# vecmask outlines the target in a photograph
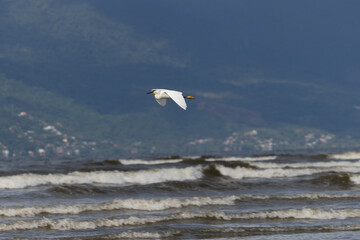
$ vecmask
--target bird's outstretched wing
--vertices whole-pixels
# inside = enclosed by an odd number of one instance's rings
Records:
[[[186,103],[182,94],[182,92],[175,91],[171,90],[165,90],[166,94],[182,108],[183,108],[185,111],[187,107]]]
[[[164,107],[166,104],[166,99],[155,99],[160,105]]]

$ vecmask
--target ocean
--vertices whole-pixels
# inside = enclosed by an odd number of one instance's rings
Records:
[[[360,153],[351,152],[336,154],[289,154],[255,155],[225,157],[217,156],[181,156],[133,159],[2,159],[0,169],[0,239],[249,239],[253,240],[264,239],[359,239],[360,225]]]

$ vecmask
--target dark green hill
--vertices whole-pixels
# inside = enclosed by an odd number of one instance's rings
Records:
[[[70,100],[37,87],[30,87],[16,81],[0,76],[0,83],[2,87],[0,93],[0,125],[0,139],[3,157],[8,154],[15,157],[22,156],[72,156],[76,155],[87,156],[121,156],[133,154],[139,155],[188,154],[195,154],[256,151],[261,152],[303,149],[342,148],[349,140],[345,141],[337,136],[318,129],[293,125],[268,123],[264,120],[260,114],[240,107],[236,107],[200,98],[188,103],[189,109],[185,112],[170,101],[166,108],[160,108],[150,95],[146,101],[151,101],[154,106],[147,111],[135,113],[109,115],[101,114],[87,107],[77,104]],[[357,142],[353,141],[351,146],[356,146]]]
[[[0,138],[3,148],[17,155],[26,155],[28,151],[36,152],[40,149],[50,149],[49,153],[54,154],[57,150],[74,155],[77,151],[81,154],[100,154],[105,155],[128,154],[133,150],[144,154],[152,152],[168,153],[177,151],[185,152],[184,146],[190,141],[205,135],[213,136],[226,134],[221,132],[224,126],[218,121],[206,114],[201,115],[190,112],[181,119],[166,116],[183,111],[175,108],[175,104],[169,103],[169,108],[174,107],[168,112],[157,105],[150,95],[146,101],[152,101],[154,106],[145,112],[111,115],[105,115],[94,111],[87,107],[77,104],[70,100],[37,87],[30,87],[16,81],[0,76],[0,83],[2,87],[0,93],[0,103],[1,123]],[[207,134],[209,127],[217,130]]]

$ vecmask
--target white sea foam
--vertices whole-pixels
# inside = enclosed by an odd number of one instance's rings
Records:
[[[305,209],[286,209],[282,210],[266,211],[250,213],[241,214],[237,217],[233,218],[260,219],[315,219],[324,220],[335,219],[360,218],[360,209],[331,209],[327,210],[321,209],[303,208]]]
[[[276,196],[278,195],[272,196],[265,196],[267,197],[277,199],[285,199],[289,200],[304,199],[316,200],[321,199],[337,199],[352,198],[357,199],[355,198],[360,198],[360,194],[332,194],[314,193],[303,193],[305,194],[286,195],[282,195]]]
[[[259,178],[284,178],[300,176],[306,175],[310,175],[321,172],[323,170],[313,169],[284,169],[280,168],[262,169],[252,169],[241,167],[231,168],[220,165],[216,165],[216,167],[220,172],[223,176],[228,176],[236,179]]]
[[[296,163],[274,163],[260,162],[252,163],[252,165],[261,168],[320,168],[341,167],[351,167],[360,168],[360,161],[330,161],[328,162],[316,162]]]
[[[333,154],[329,154],[328,157],[329,158],[341,160],[353,160],[360,159],[360,152],[346,152],[348,153]]]
[[[149,160],[133,159],[129,160],[125,159],[120,159],[119,162],[124,165],[140,165],[138,164],[145,165],[156,165],[161,164],[176,163],[180,162],[184,159],[180,159],[162,160]]]
[[[169,168],[133,171],[124,172],[118,171],[103,171],[81,172],[73,172],[66,174],[49,174],[45,175],[33,174],[32,173],[9,176],[0,177],[0,188],[5,189],[15,189],[48,184],[54,185],[71,184],[109,184],[120,185],[143,184],[147,184],[170,181],[180,181],[195,180],[202,177],[201,167],[178,168]]]
[[[82,230],[102,228],[115,228],[130,225],[141,225],[154,223],[176,219],[176,217],[168,216],[155,216],[151,217],[134,217],[113,219],[106,219],[108,218],[101,219],[97,219],[85,221],[77,221],[69,219],[55,220],[44,218],[40,220],[36,220],[20,221],[13,222],[0,224],[0,231],[30,230],[42,228],[50,229],[55,230],[64,230],[62,231],[71,230]]]
[[[310,232],[337,231],[358,231],[360,230],[360,226],[359,224],[356,224],[352,225],[328,225],[302,226],[280,227],[282,226],[272,227],[260,227],[256,226],[246,227],[243,226],[239,227],[225,227],[227,228],[220,227],[210,228],[202,231],[205,231],[209,233],[243,233],[248,231],[251,232],[259,232],[263,233],[267,232],[282,233],[298,232],[303,231]],[[308,238],[300,238],[303,239],[310,239]]]
[[[360,174],[353,174],[351,175],[350,176],[350,181],[351,181],[355,184],[360,184]]]
[[[137,232],[131,231],[127,231],[122,233],[108,236],[109,239],[165,239],[170,238],[179,233],[179,231],[158,232],[143,232],[145,231]]]
[[[310,208],[305,208],[303,209],[284,209],[269,211],[264,211],[244,213],[230,214],[222,212],[212,212],[196,213],[192,213],[186,212],[178,214],[177,219],[207,218],[211,218],[224,220],[243,219],[320,219],[327,220],[334,219],[360,218],[360,209],[329,209],[329,210]]]
[[[144,217],[113,218],[96,219],[85,221],[77,221],[69,219],[53,220],[45,218],[40,220],[36,220],[20,221],[4,223],[0,224],[0,231],[30,230],[42,228],[57,230],[82,230],[102,228],[115,228],[125,226],[151,224],[169,221],[175,221],[188,220],[200,218],[207,219],[213,219],[226,221],[230,221],[236,219],[250,220],[253,219],[280,219],[284,220],[289,219],[315,219],[322,220],[356,218],[360,218],[360,209],[328,209],[330,210],[305,208],[306,209],[285,209],[269,211],[264,211],[232,214],[221,212],[204,212],[200,213],[188,212],[182,212],[168,215]]]
[[[117,240],[122,239],[174,239],[174,236],[181,233],[181,231],[175,230],[166,231],[160,232],[155,232],[137,231],[129,230],[124,232],[116,234],[99,235],[95,236],[87,236],[83,238],[73,238],[76,239],[83,239],[92,240],[105,239],[109,240],[113,239]],[[26,239],[20,238],[24,240]]]
[[[261,156],[257,157],[234,157],[216,158],[208,158],[205,160],[210,162],[214,161],[245,161],[249,162],[254,161],[265,161],[274,160],[278,157],[276,156]]]
[[[19,208],[0,208],[0,216],[13,217],[30,217],[42,214],[78,214],[87,211],[104,211],[124,209],[143,210],[148,211],[163,210],[171,208],[180,208],[188,206],[222,205],[231,205],[235,204],[235,200],[240,199],[240,196],[228,196],[226,197],[204,197],[182,198],[153,199],[122,199],[96,204],[82,204],[66,206],[65,205],[51,206],[17,207]]]
[[[190,156],[185,156],[182,158],[187,159],[198,159],[202,157],[201,155],[188,155]]]
[[[218,169],[223,176],[228,176],[237,179],[263,178],[265,179],[270,178],[289,178],[293,177],[310,175],[322,173],[333,172],[339,172],[358,173],[360,172],[360,168],[350,167],[340,167],[318,168],[282,168],[277,165],[272,165],[270,165],[274,168],[256,169],[252,169],[241,167],[231,168],[220,165],[216,165],[216,169]],[[274,167],[274,166],[278,166],[279,167]]]
[[[97,204],[81,204],[65,206],[66,205],[50,206],[38,206],[28,207],[6,208],[0,208],[0,216],[11,217],[32,217],[45,214],[56,215],[60,214],[63,215],[67,215],[78,214],[87,211],[110,211],[114,210],[127,209],[149,211],[155,211],[164,210],[172,208],[181,208],[189,206],[199,206],[197,207],[213,205],[234,205],[237,200],[256,200],[279,199],[293,200],[300,199],[306,199],[315,200],[323,198],[330,199],[353,198],[360,198],[360,194],[356,194],[352,195],[348,194],[329,194],[307,193],[308,194],[285,195],[235,195],[220,197],[203,197],[181,198],[151,199],[119,199]]]

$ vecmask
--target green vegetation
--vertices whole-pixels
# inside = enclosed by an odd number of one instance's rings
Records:
[[[148,154],[158,152],[172,152],[181,151],[182,143],[194,137],[184,133],[180,126],[174,127],[176,119],[165,119],[158,108],[152,111],[129,114],[103,115],[87,107],[76,104],[73,101],[36,87],[29,87],[19,82],[0,76],[0,83],[2,87],[0,93],[0,111],[1,115],[0,122],[2,127],[0,131],[0,140],[4,149],[8,149],[14,156],[27,155],[29,151],[36,153],[39,149],[45,149],[51,147],[51,154],[55,153],[57,148],[63,154],[74,155],[77,151],[81,154],[100,154],[104,155],[138,153]],[[192,127],[197,128],[196,124],[190,126],[190,131]],[[194,119],[201,121],[206,119]]]
[[[73,103],[73,101],[36,87],[30,87],[0,75],[0,112],[1,116],[0,143],[3,157],[36,156],[50,156],[57,155],[61,156],[88,155],[116,156],[133,154],[137,155],[166,154],[200,154],[230,152],[265,152],[300,149],[338,148],[346,146],[350,146],[348,142],[356,145],[356,141],[350,139],[346,142],[334,135],[318,129],[302,127],[294,125],[284,125],[276,127],[258,127],[225,121],[206,113],[199,114],[190,110],[183,119],[171,118],[171,106],[166,111],[162,108],[152,108],[148,111],[130,114],[107,115],[101,114],[87,107]]]

